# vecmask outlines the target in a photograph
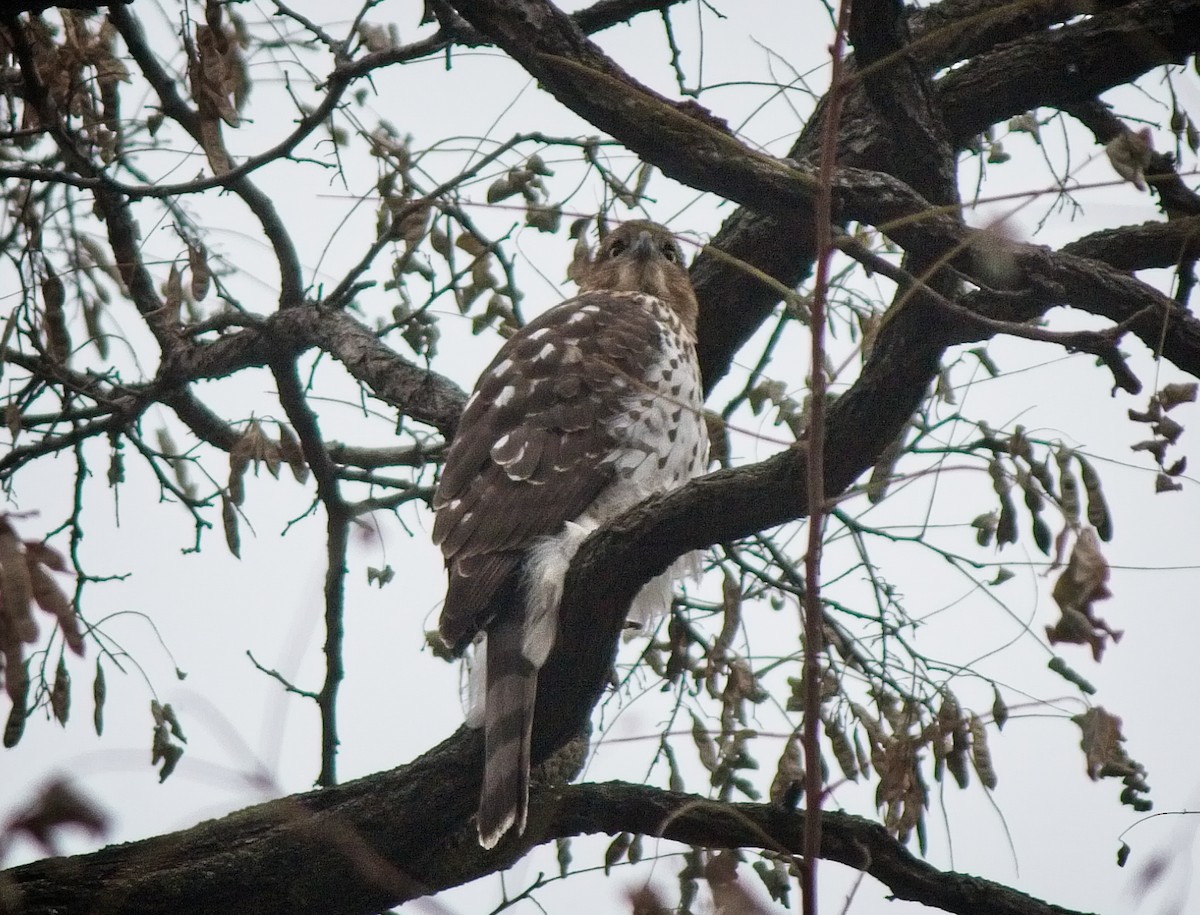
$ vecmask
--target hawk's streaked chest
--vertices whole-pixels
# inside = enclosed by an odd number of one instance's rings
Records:
[[[660,299],[640,295],[638,305],[653,315],[658,337],[641,369],[641,377],[634,380],[621,399],[620,408],[604,421],[605,432],[617,443],[606,459],[616,469],[616,478],[586,514],[597,522],[610,518],[651,495],[677,487],[703,472],[707,459],[708,436],[703,416],[703,394],[693,335]]]

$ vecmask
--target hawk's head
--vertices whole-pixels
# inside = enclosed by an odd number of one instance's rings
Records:
[[[685,325],[694,331],[698,307],[680,247],[672,233],[659,224],[643,220],[635,220],[623,224],[606,235],[590,264],[581,273],[579,284],[582,292],[601,291],[639,292],[656,296],[673,307]]]

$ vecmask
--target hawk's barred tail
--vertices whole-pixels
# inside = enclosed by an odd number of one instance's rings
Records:
[[[528,798],[531,732],[536,697],[537,669],[522,653],[523,633],[519,614],[506,614],[489,628],[486,640],[487,689],[484,719],[485,757],[482,788],[477,820],[480,844],[492,849],[514,823],[519,834],[525,827]]]

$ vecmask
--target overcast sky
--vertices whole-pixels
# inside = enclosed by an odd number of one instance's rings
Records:
[[[103,480],[108,448],[100,441],[88,446],[95,477],[87,486],[85,563],[97,575],[133,573],[128,579],[91,588],[86,608],[135,658],[159,697],[177,707],[190,743],[176,773],[160,786],[150,757],[150,688],[132,665],[124,677],[109,666],[104,738],[92,732],[90,693],[94,659],[71,660],[75,703],[66,729],[35,716],[18,748],[0,753],[0,817],[14,809],[47,777],[67,773],[115,817],[111,842],[176,830],[272,796],[311,788],[319,764],[316,710],[253,669],[246,652],[308,689],[320,686],[324,520],[318,515],[288,526],[309,507],[313,488],[262,474],[248,485],[240,562],[211,530],[199,555],[182,555],[193,539],[186,513],[162,502],[147,469],[127,454],[127,480],[116,501]],[[962,525],[995,505],[985,476],[961,460],[940,477],[913,481],[871,522],[927,526],[932,540],[1021,573],[995,591],[980,590],[920,547],[900,546],[877,555],[912,615],[925,620],[913,635],[925,655],[1002,682],[1014,716],[1002,735],[989,734],[1000,782],[996,792],[935,786],[929,818],[931,863],[1007,883],[1050,902],[1086,911],[1200,911],[1194,817],[1162,816],[1140,824],[1125,837],[1134,850],[1128,868],[1114,866],[1120,834],[1140,818],[1117,801],[1119,785],[1087,781],[1077,728],[1067,719],[1085,708],[1071,686],[1046,670],[1043,628],[1057,619],[1042,556],[1021,543],[999,554],[973,549]],[[967,359],[952,371],[962,412],[1004,430],[1019,422],[1039,436],[1077,445],[1095,458],[1115,517],[1116,537],[1104,550],[1113,567],[1113,598],[1097,609],[1124,637],[1097,666],[1078,645],[1058,651],[1099,689],[1094,701],[1123,717],[1130,755],[1147,766],[1156,813],[1200,806],[1194,702],[1200,687],[1195,645],[1200,644],[1200,496],[1191,477],[1182,492],[1154,497],[1152,462],[1129,447],[1145,435],[1125,414],[1179,374],[1130,338],[1125,344],[1146,394],[1109,396],[1110,378],[1088,358],[1026,341],[998,340],[991,351],[1004,376],[991,381]],[[458,670],[423,651],[423,632],[434,625],[444,582],[427,510],[411,507],[360,532],[351,551],[339,769],[343,781],[407,762],[448,734],[462,721]],[[784,152],[814,104],[797,75],[824,90],[829,30],[819,4],[717,3],[724,21],[705,13],[702,71],[693,4],[672,17],[689,81],[715,87],[700,99],[752,143]],[[449,73],[442,57],[375,74],[369,106],[422,147],[456,136],[423,163],[436,183],[514,133],[536,130],[559,136],[594,135],[496,50],[455,51]],[[278,164],[255,173],[293,232],[314,285],[333,285],[374,234],[373,163],[350,153],[347,187],[315,165]],[[1085,134],[1072,130],[1073,179],[1103,184],[1076,194],[1084,211],[1051,213],[1051,199],[1006,200],[969,213],[979,226],[1001,219],[1021,239],[1056,245],[1098,228],[1160,218],[1152,197],[1121,184]],[[278,286],[268,253],[235,199],[210,193],[187,206],[212,231],[210,247],[245,273],[229,280],[251,310],[270,311]],[[586,778],[644,779],[669,702],[652,685],[619,714],[610,702]],[[394,442],[391,409],[368,401],[366,415],[340,367],[322,364],[316,376],[322,422],[328,437],[369,446]],[[571,294],[564,280],[571,242],[525,229],[514,246],[529,317]],[[599,44],[639,78],[673,97],[678,95],[659,18],[598,35]],[[225,135],[235,156],[262,149],[285,133],[291,116],[278,67],[257,57],[249,125]],[[38,537],[68,512],[73,467],[58,459],[23,472],[11,507],[41,513],[19,523],[24,536]],[[658,177],[649,214],[702,243],[733,207]],[[1053,180],[1030,136],[1005,138],[1012,162],[988,167],[984,195],[1040,192]],[[250,373],[197,388],[207,403],[229,419],[276,413],[269,373]],[[465,319],[445,314],[440,370],[467,388],[499,343],[495,335],[470,336]],[[740,651],[763,660],[795,642],[796,612],[754,607]],[[765,417],[747,417],[734,443],[738,460],[759,460],[779,449],[786,436]],[[801,399],[808,344],[797,332],[768,370]],[[453,912],[485,911],[499,896],[496,877],[438,897]],[[130,308],[112,318],[134,347],[113,356],[153,371],[153,353]],[[679,862],[618,870],[603,891],[655,881],[671,891]],[[919,907],[884,901],[882,888],[867,880],[849,905],[852,913],[914,912]],[[840,785],[826,806],[874,816],[873,786]],[[402,42],[419,37],[412,3],[390,3],[373,11],[373,22],[397,21]],[[168,261],[179,254],[178,236],[141,214],[146,248]],[[768,784],[784,735],[765,709],[758,752]],[[825,911],[838,911],[856,874],[824,864]],[[1200,415],[1187,405],[1174,413],[1187,429],[1175,454],[1200,460]],[[538,896],[548,911],[561,911],[593,877],[547,886]],[[1113,95],[1119,111],[1165,122],[1168,113],[1134,91]],[[507,885],[511,893],[557,866],[550,855],[518,864]],[[841,389],[855,376],[854,347],[845,336],[831,341]],[[952,687],[980,712],[991,708],[991,689],[963,674]],[[521,214],[480,205],[471,214],[496,235],[521,220]],[[563,166],[547,183],[555,200],[575,192],[581,170]],[[1174,82],[1182,105],[1200,115],[1200,90],[1194,74]],[[751,345],[715,398],[735,392],[758,353]],[[386,314],[393,300],[379,287],[359,299],[367,314]],[[829,547],[827,579],[853,562],[846,542]],[[571,211],[594,211],[600,192],[588,184],[567,203]],[[397,579],[381,590],[366,584],[366,569],[391,564]],[[1169,864],[1153,894],[1139,882],[1157,855]],[[193,442],[165,411],[155,411],[143,431],[164,421],[185,448]],[[1060,164],[1066,155],[1058,124],[1046,136],[1048,158]],[[575,865],[600,864],[604,840],[577,849]],[[856,577],[830,586],[847,601],[866,593]],[[978,158],[963,157],[964,195],[974,189]],[[875,278],[860,288],[886,302],[892,289]],[[162,31],[171,23],[140,2],[134,8]],[[15,294],[11,276],[0,275],[0,311]],[[6,864],[37,856],[32,846],[17,844]],[[240,8],[252,22],[270,14],[265,3]],[[1055,328],[1083,326],[1079,317],[1055,313]],[[310,144],[305,153],[328,161],[328,145]],[[286,66],[303,98],[303,70]],[[200,166],[191,162],[170,178],[178,181]],[[81,838],[66,846],[73,852],[94,847]],[[161,157],[162,178],[178,157]],[[123,113],[137,116],[132,92]]]

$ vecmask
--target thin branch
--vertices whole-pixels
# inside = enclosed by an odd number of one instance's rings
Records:
[[[804,652],[802,674],[805,689],[802,738],[805,764],[805,826],[803,835],[802,908],[805,915],[816,915],[818,910],[817,861],[821,853],[821,809],[823,786],[821,755],[821,656],[823,652],[823,610],[821,602],[821,563],[826,505],[825,476],[825,415],[827,390],[825,336],[828,290],[833,251],[831,226],[832,210],[832,176],[836,165],[838,129],[847,87],[843,80],[843,57],[851,13],[851,0],[841,0],[831,49],[831,73],[817,187],[813,202],[817,252],[817,264],[810,310],[810,392],[806,441],[808,455],[806,484],[809,512],[803,605]]]
[[[280,402],[301,443],[305,460],[314,475],[319,499],[325,508],[327,516],[327,565],[324,590],[324,617],[326,633],[324,648],[326,674],[317,701],[320,711],[322,727],[321,744],[321,766],[317,784],[326,788],[336,784],[336,760],[339,741],[337,727],[337,697],[344,674],[343,654],[345,585],[349,531],[352,516],[342,496],[336,468],[324,445],[316,415],[309,407],[294,359],[287,358],[273,362],[271,368],[278,387]]]
[[[1102,331],[1089,330],[1057,332],[1033,325],[995,319],[982,314],[978,310],[953,302],[907,271],[870,251],[850,236],[838,236],[835,246],[872,270],[893,280],[904,293],[924,296],[949,316],[975,326],[987,336],[1002,334],[1059,345],[1071,352],[1087,352],[1100,358],[1112,372],[1115,386],[1132,394],[1140,393],[1141,382],[1128,367],[1118,345],[1127,328],[1127,323]],[[1009,302],[1014,299],[1027,309],[1030,301],[1027,294],[1009,297],[994,291],[972,293],[971,301]]]
[[[257,670],[280,683],[288,693],[294,694],[313,701],[320,704],[321,699],[320,694],[297,687],[276,670],[267,668],[256,659],[251,651],[247,650],[246,655]]]

